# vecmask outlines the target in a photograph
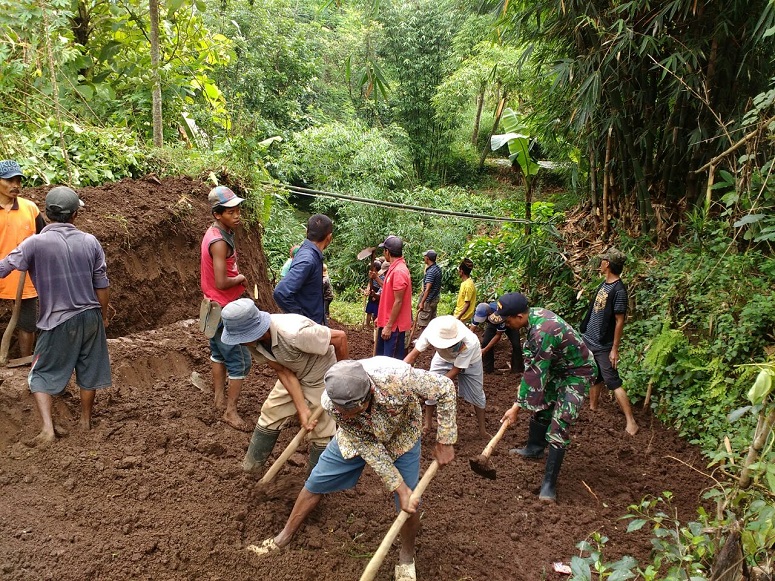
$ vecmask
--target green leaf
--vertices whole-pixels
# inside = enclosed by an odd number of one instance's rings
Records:
[[[748,224],[750,224],[758,222],[766,217],[766,214],[749,214],[734,223],[734,227],[738,228]]]
[[[94,90],[91,86],[87,85],[78,85],[74,88],[82,98],[87,101],[91,100],[94,94]]]
[[[641,529],[647,522],[645,519],[635,519],[629,523],[627,528],[627,532],[633,532]]]
[[[755,405],[761,403],[766,396],[772,391],[772,373],[766,370],[761,370],[748,393],[748,399]]]
[[[571,578],[572,581],[591,581],[591,571],[588,563],[583,559],[577,556],[573,556],[571,560],[571,568],[573,575]]]
[[[727,418],[730,423],[732,423],[738,420],[750,410],[752,406],[744,406],[733,411],[728,414]]]

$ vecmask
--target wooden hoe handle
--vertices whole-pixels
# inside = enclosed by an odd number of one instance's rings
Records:
[[[271,481],[277,474],[290,457],[298,448],[308,431],[303,425],[297,434],[282,453],[267,471],[261,479],[260,483],[265,484]],[[320,417],[324,411],[321,405],[310,415],[310,421],[314,421]]]
[[[17,292],[11,318],[0,341],[0,365],[5,365],[8,361],[8,355],[11,339],[19,317],[22,297],[26,275],[26,271],[20,271],[19,281],[17,287]]]
[[[482,456],[489,458],[493,450],[504,434],[506,430],[512,423],[508,419],[502,423],[500,428],[496,435],[491,439],[482,452]]]
[[[393,542],[399,533],[403,525],[412,515],[402,510],[395,520],[361,576],[360,581],[373,581]],[[422,478],[412,493],[411,499],[420,498],[426,488],[435,475],[439,468],[438,461],[434,460],[425,472]]]

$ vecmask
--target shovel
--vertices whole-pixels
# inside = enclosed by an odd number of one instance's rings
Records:
[[[267,484],[273,479],[291,456],[297,449],[309,431],[303,425],[302,427],[280,456],[275,461],[260,480],[260,484]],[[321,416],[324,409],[321,405],[310,415],[310,421],[316,420]]]
[[[496,468],[491,464],[490,457],[496,445],[500,440],[511,423],[508,419],[502,423],[498,432],[489,442],[483,451],[481,455],[470,459],[469,463],[472,470],[479,475],[492,480],[496,479]]]
[[[373,581],[380,567],[399,532],[403,525],[412,515],[402,510],[395,520],[361,576],[359,581]],[[422,478],[412,493],[411,498],[413,500],[420,497],[428,485],[435,475],[439,468],[438,461],[434,460],[425,472]]]
[[[8,361],[8,353],[12,336],[19,318],[23,291],[26,277],[26,271],[20,271],[19,282],[18,282],[16,295],[11,317],[0,342],[0,366],[9,366],[13,367],[23,365],[32,361],[32,356],[25,357]]]

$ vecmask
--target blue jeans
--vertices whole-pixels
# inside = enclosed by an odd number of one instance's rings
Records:
[[[384,340],[381,335],[382,328],[379,328],[377,337],[376,354],[403,360],[405,356],[405,331],[396,331],[392,332],[388,340]]]

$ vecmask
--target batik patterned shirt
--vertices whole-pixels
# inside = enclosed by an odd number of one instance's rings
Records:
[[[453,382],[444,376],[421,369],[416,369],[400,360],[382,356],[378,356],[360,361],[372,381],[372,400],[369,408],[354,418],[345,419],[338,413],[325,392],[321,399],[321,404],[336,421],[339,426],[336,436],[342,456],[347,460],[359,455],[380,476],[390,492],[396,490],[404,480],[392,462],[413,448],[421,436],[422,414],[420,399],[437,399],[437,415],[438,421],[437,442],[451,445],[457,441],[456,411],[456,394]]]
[[[546,403],[556,399],[558,386],[563,385],[568,378],[576,378],[592,381],[598,372],[593,356],[583,341],[581,335],[560,317],[551,311],[540,308],[529,308],[527,338],[524,344],[525,369],[521,383],[517,403],[521,407],[534,411],[546,409]]]

